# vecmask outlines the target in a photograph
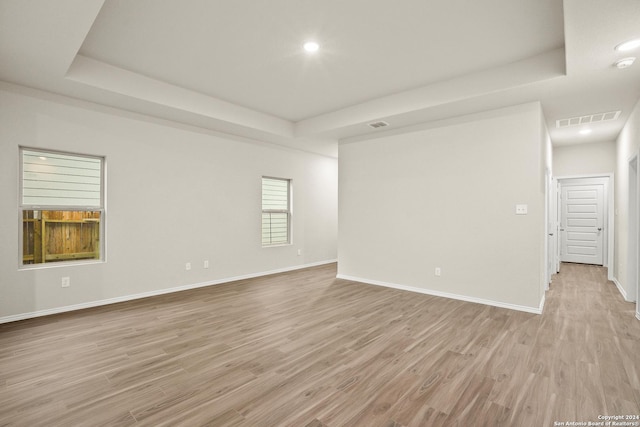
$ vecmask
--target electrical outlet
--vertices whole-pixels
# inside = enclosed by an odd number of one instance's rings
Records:
[[[302,255],[302,250],[300,249],[297,250],[297,255],[300,256]]]
[[[185,266],[185,269],[188,270],[186,271],[191,270],[191,263],[189,262],[187,262]]]
[[[441,276],[441,268],[437,267],[435,269],[435,276]]]
[[[210,268],[209,267],[209,261],[207,260],[205,260],[203,264],[203,268],[206,269]]]
[[[63,288],[70,287],[70,277],[62,277],[61,283],[61,287]]]

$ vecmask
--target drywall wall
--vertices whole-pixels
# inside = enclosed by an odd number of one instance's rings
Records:
[[[31,90],[4,84],[0,90],[0,265],[0,319],[107,300],[124,299],[128,296],[161,292],[165,290],[335,260],[337,240],[337,160],[300,151],[238,139]],[[19,249],[18,186],[19,146],[49,149],[106,156],[107,174],[106,263],[19,270]],[[293,245],[261,248],[261,179],[263,175],[293,179]],[[71,278],[71,287],[63,289],[60,282],[63,275]],[[193,270],[185,271],[185,262],[192,262]],[[211,268],[203,269],[203,260],[209,260]]]
[[[616,143],[612,141],[594,143],[558,146],[553,148],[553,167],[554,175],[560,177],[566,176],[585,175],[614,173],[616,166]]]
[[[530,311],[538,309],[544,294],[545,169],[550,158],[539,102],[484,113],[481,117],[461,118],[461,123],[340,145],[339,151],[339,211],[338,276],[373,283],[457,296]],[[516,204],[527,204],[528,215],[515,215]],[[435,268],[440,268],[441,276],[435,276]]]
[[[621,287],[624,295],[629,300],[636,300],[636,290],[628,277],[628,271],[629,209],[629,162],[633,156],[638,154],[640,143],[640,100],[635,106],[632,113],[616,142],[616,149],[617,155],[616,159],[615,182],[615,267],[614,276]]]

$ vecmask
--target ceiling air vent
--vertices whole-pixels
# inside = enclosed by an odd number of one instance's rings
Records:
[[[389,123],[382,121],[378,121],[376,122],[368,123],[368,127],[369,126],[372,128],[376,129],[389,126]]]
[[[622,111],[613,111],[611,112],[601,113],[556,120],[556,128],[562,128],[572,126],[576,126],[586,124],[609,121],[617,120]]]

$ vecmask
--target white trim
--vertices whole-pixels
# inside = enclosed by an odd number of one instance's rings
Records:
[[[550,228],[551,206],[550,200],[551,194],[549,190],[552,185],[553,180],[551,170],[547,167],[545,170],[545,201],[544,205],[545,209],[544,242],[544,257],[545,261],[544,266],[544,290],[545,292],[549,290],[549,285],[551,281],[551,270],[549,265],[549,261],[551,252],[550,247],[551,247],[550,240],[552,240],[552,236],[550,236]]]
[[[598,178],[602,178],[606,177],[608,178],[612,178],[614,174],[612,173],[604,173],[600,174],[595,174],[573,175],[566,175],[556,176],[555,178],[558,180],[564,180],[581,179]]]
[[[625,301],[630,302],[627,298],[627,296],[626,292],[621,284],[616,278],[611,279],[611,280],[616,286]]]
[[[630,286],[630,299],[635,299],[638,311],[640,311],[640,275],[639,271],[640,267],[640,243],[639,234],[640,221],[638,221],[640,208],[640,166],[640,148],[638,153],[634,153],[628,161],[628,215],[627,214],[628,222],[627,265],[627,280]],[[634,179],[632,179],[632,169],[633,171]],[[633,198],[634,203],[631,202]]]
[[[536,314],[541,314],[544,306],[545,299],[545,295],[543,295],[538,308],[518,305],[490,300],[455,294],[427,289],[391,283],[374,280],[355,277],[346,275],[339,274],[335,277],[341,279],[390,288],[446,298],[481,304]]]
[[[211,281],[173,287],[136,294],[123,296],[66,306],[7,316],[0,318],[0,324],[55,314],[95,307],[134,300],[193,289],[227,283],[242,280],[266,276],[280,273],[308,268],[337,262],[337,259],[333,259],[295,266],[282,268],[273,270],[232,277]]]
[[[636,312],[636,317],[639,321],[640,319],[640,312]]]

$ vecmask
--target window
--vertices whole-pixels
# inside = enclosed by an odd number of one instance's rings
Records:
[[[80,260],[90,260],[103,259],[104,210],[104,158],[49,151],[21,148],[20,203],[20,223],[22,250],[21,261],[22,266]]]
[[[291,195],[291,181],[286,179],[262,177],[262,246],[284,245],[290,243]]]

